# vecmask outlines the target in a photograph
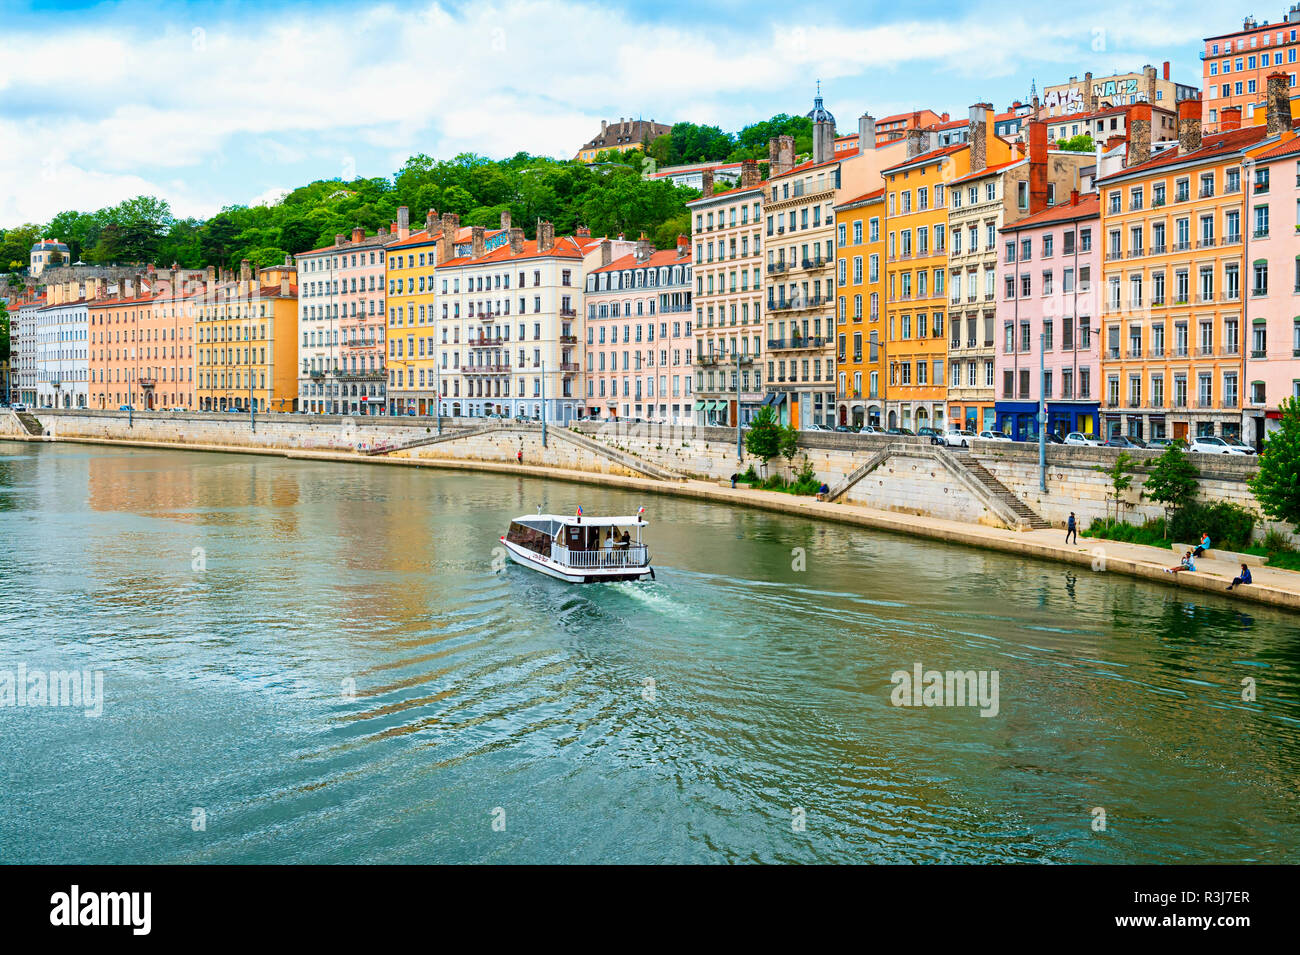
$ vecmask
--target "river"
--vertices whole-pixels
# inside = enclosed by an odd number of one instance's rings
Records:
[[[497,474],[301,461],[267,456],[0,442],[0,675],[74,670],[103,675],[102,713],[30,701],[0,706],[0,861],[15,862],[1295,862],[1300,841],[1300,617],[1100,572],[699,501]],[[587,514],[632,513],[644,503],[657,581],[575,588],[501,562],[498,539],[513,516],[538,510],[571,514],[579,503]],[[892,675],[922,668],[996,674],[997,707],[894,706]]]

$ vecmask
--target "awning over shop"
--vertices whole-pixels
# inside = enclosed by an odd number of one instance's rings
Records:
[[[785,392],[778,392],[770,396],[773,400],[769,403],[774,407],[778,407],[783,403],[786,397]]]
[[[704,400],[697,400],[695,403],[695,410],[699,411],[705,409],[707,404]]]

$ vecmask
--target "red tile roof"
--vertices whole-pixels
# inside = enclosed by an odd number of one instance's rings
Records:
[[[938,148],[922,153],[882,170],[882,175],[896,170],[915,165],[927,164],[969,147],[969,142],[962,142]]]
[[[1080,196],[1076,204],[1067,203],[1055,205],[1039,213],[1025,218],[1004,227],[999,231],[1010,232],[1039,227],[1054,223],[1098,216],[1100,211],[1100,198],[1098,194],[1091,193]]]
[[[1180,163],[1205,161],[1227,156],[1255,144],[1268,137],[1265,126],[1254,126],[1203,137],[1201,147],[1185,154],[1180,145],[1162,150],[1160,154],[1139,165],[1125,168],[1098,181],[1103,182],[1115,181]]]
[[[1289,139],[1285,137],[1280,143],[1255,156],[1256,161],[1269,161],[1300,154],[1300,136],[1295,134],[1293,125],[1293,131]]]
[[[856,204],[869,202],[875,200],[882,200],[886,191],[883,186],[882,188],[869,192],[855,198],[847,200],[834,206],[835,209],[841,209],[856,205]]]
[[[522,252],[515,254],[508,243],[504,244],[480,257],[476,258],[471,255],[452,258],[438,265],[437,268],[523,260],[537,258],[560,258],[581,259],[599,239],[594,239],[581,241],[576,237],[566,236],[555,239],[554,247],[546,251],[538,251],[537,240],[524,240]]]
[[[666,250],[655,250],[646,261],[639,261],[633,252],[613,261],[608,265],[592,270],[592,272],[610,272],[643,267],[659,267],[677,264],[691,264],[692,257],[689,252],[684,256],[679,256],[675,248]]]
[[[1015,159],[985,167],[983,170],[972,172],[951,181],[950,185],[958,184],[970,180],[981,178],[1004,169],[1027,161],[1026,157],[1020,157]]]

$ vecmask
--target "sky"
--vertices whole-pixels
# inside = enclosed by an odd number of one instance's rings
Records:
[[[462,3],[263,0],[259,2],[0,2],[0,227],[47,221],[62,210],[94,210],[143,193],[165,198],[178,216],[208,217],[227,205],[273,202],[287,190],[317,179],[392,176],[413,153],[447,159],[466,151],[498,158],[520,151],[569,158],[599,131],[600,121],[623,117],[716,124],[729,131],[780,112],[808,112],[818,80],[842,131],[852,131],[864,111],[878,117],[922,107],[963,117],[972,103],[987,99],[1001,111],[1014,99],[1090,70],[1098,76],[1171,60],[1174,80],[1200,86],[1200,39],[1239,28],[1242,13],[1279,21],[1286,9],[1230,11],[1208,0],[1096,3],[1050,8],[1003,0],[798,5],[757,0],[659,0],[621,4],[566,0],[479,0]]]

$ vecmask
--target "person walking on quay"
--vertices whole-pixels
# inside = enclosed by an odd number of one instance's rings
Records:
[[[1242,562],[1240,575],[1234,578],[1232,582],[1226,589],[1232,591],[1235,587],[1245,584],[1250,584],[1253,582],[1251,573],[1248,566]]]
[[[1211,540],[1208,534],[1203,532],[1201,536],[1200,542],[1195,548],[1192,553],[1194,557],[1199,557],[1211,547]]]
[[[521,447],[517,452],[517,463],[522,465],[523,455]]]
[[[1067,545],[1071,542],[1072,535],[1076,546],[1078,542],[1077,531],[1077,523],[1075,514],[1072,510],[1069,515],[1067,522],[1067,532],[1065,541]]]

